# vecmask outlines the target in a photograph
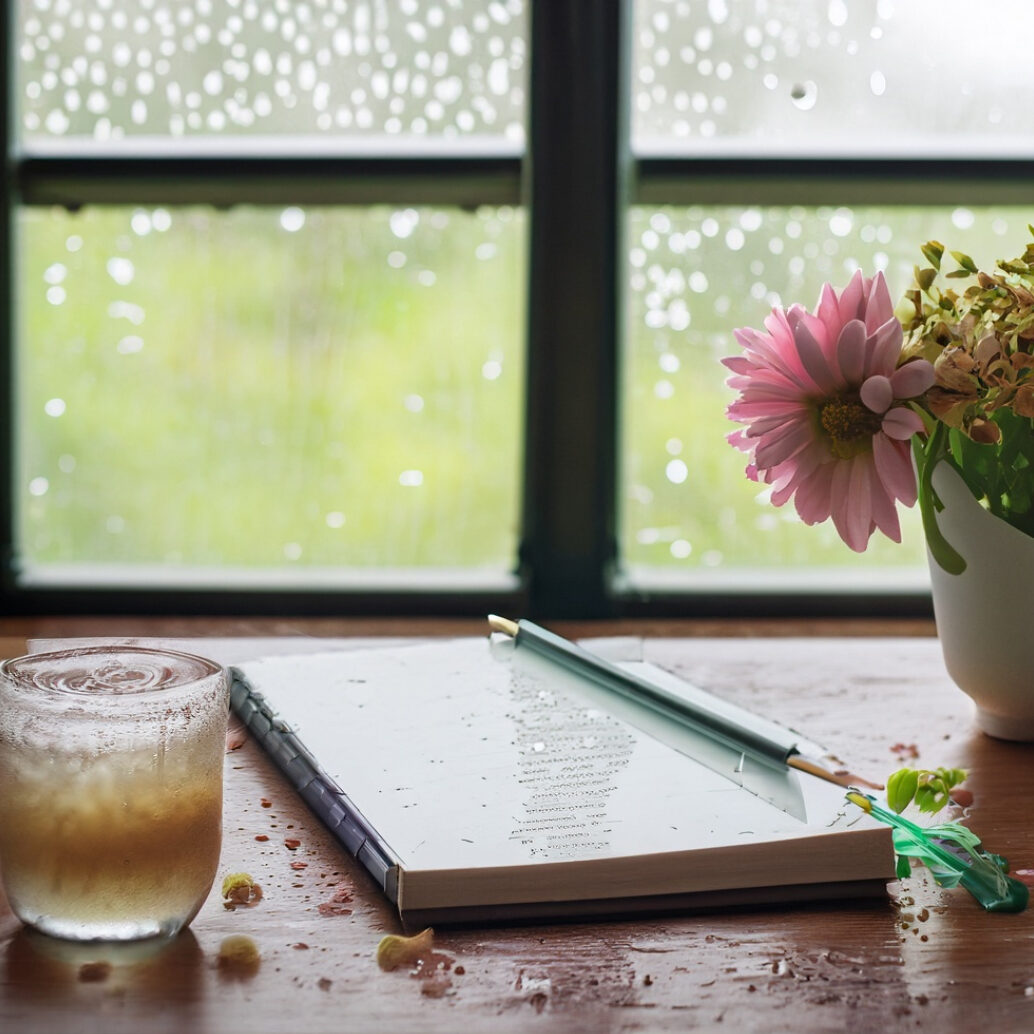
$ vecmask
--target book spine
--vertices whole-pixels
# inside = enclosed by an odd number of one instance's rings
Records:
[[[351,854],[368,870],[386,895],[397,905],[399,861],[334,780],[322,771],[291,729],[271,712],[261,694],[253,690],[241,671],[231,667],[229,671],[231,679],[230,707],[312,810]]]

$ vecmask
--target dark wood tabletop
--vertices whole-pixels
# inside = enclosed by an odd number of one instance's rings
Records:
[[[464,1031],[795,1031],[1034,1031],[1034,909],[1017,915],[988,915],[962,889],[941,889],[921,870],[888,885],[887,899],[618,921],[438,928],[432,952],[416,966],[383,972],[374,957],[382,935],[401,932],[397,917],[368,877],[312,816],[255,744],[242,735],[228,742],[221,874],[248,871],[264,888],[261,902],[227,910],[217,887],[189,929],[164,947],[74,945],[39,936],[21,926],[0,898],[0,1032],[73,1032]],[[974,800],[964,819],[992,849],[1008,856],[1019,879],[1034,884],[1034,831],[1026,796],[1034,780],[1034,746],[994,741],[974,729],[969,701],[949,682],[928,622],[676,622],[558,623],[555,630],[573,637],[622,634],[643,637],[645,657],[730,699],[801,729],[861,772],[882,778],[902,764],[964,766]],[[484,634],[482,622],[48,619],[0,622],[0,653],[21,654],[28,638],[74,636],[412,636]],[[261,956],[256,966],[219,966],[220,946],[233,934],[251,937]]]

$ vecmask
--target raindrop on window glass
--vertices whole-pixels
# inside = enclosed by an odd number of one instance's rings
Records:
[[[666,465],[665,472],[667,479],[674,484],[681,484],[685,482],[688,476],[688,468],[685,462],[680,459],[673,459]]]
[[[135,271],[133,264],[129,259],[122,257],[112,257],[106,264],[107,272],[116,283],[122,286],[128,285],[134,279]]]
[[[285,231],[293,233],[301,230],[305,223],[306,216],[303,209],[296,207],[288,207],[281,212],[280,217],[280,225]]]
[[[790,94],[794,106],[801,110],[810,110],[815,107],[817,101],[818,87],[814,81],[809,80],[804,82],[796,83],[791,87]]]
[[[960,207],[955,209],[951,215],[951,221],[956,228],[962,230],[971,228],[975,222],[975,214],[969,209]]]

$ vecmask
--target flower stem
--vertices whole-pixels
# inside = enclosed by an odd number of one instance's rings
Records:
[[[932,485],[933,472],[939,462],[950,462],[945,437],[947,432],[944,424],[937,420],[930,431],[925,447],[917,443],[915,452],[918,469],[918,496],[924,531],[928,548],[935,561],[949,574],[959,575],[966,569],[966,561],[948,542],[941,532],[937,522],[936,513],[944,507]]]

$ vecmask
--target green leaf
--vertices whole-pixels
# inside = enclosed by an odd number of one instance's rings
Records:
[[[914,272],[916,283],[923,292],[928,292],[935,281],[937,274],[937,270],[932,268],[924,268],[922,269],[916,268]]]
[[[904,768],[895,772],[887,779],[886,788],[887,805],[895,812],[899,814],[912,802],[918,787],[918,774],[914,768]]]
[[[1016,259],[1011,260],[1003,260],[998,263],[999,268],[1005,272],[1014,273],[1022,275],[1030,273],[1030,266],[1026,262]]]
[[[944,250],[944,245],[934,239],[921,246],[921,252],[927,260],[936,270],[940,270],[940,265]]]
[[[1030,463],[1034,453],[1034,420],[1018,415],[1008,408],[1001,408],[990,415],[1002,431],[1001,441],[996,445],[975,443],[958,429],[948,431],[949,452],[954,465],[977,500],[984,501],[992,514],[1027,535],[1034,536],[1034,466]]]
[[[941,767],[934,771],[923,770],[918,773],[918,788],[915,793],[915,803],[921,811],[934,814],[950,802],[950,790],[965,780],[967,773],[963,769]]]
[[[960,266],[970,274],[974,274],[978,272],[978,267],[972,258],[966,254],[959,251],[951,251],[952,257],[958,262]]]
[[[927,813],[934,813],[940,810],[948,803],[949,795],[947,788],[939,781],[933,781],[920,786],[916,792],[915,801],[920,811]]]

